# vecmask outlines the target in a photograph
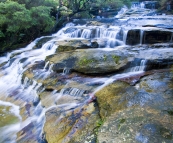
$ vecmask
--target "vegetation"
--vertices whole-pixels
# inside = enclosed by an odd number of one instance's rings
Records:
[[[101,119],[96,122],[96,127],[94,128],[94,132],[97,136],[99,128],[104,124],[105,120],[106,119]]]
[[[114,60],[117,65],[120,59],[120,57],[116,55],[113,55],[112,57]]]
[[[92,59],[91,59],[84,58],[80,60],[78,64],[81,66],[85,66],[95,61]]]
[[[56,11],[56,5],[55,1],[51,0],[40,0],[36,1],[24,0],[18,0],[10,1],[0,0],[0,43],[1,47],[0,52],[2,52],[8,49],[12,49],[14,44],[27,43],[32,40],[39,36],[44,34],[50,32],[55,23],[55,18],[54,14]]]

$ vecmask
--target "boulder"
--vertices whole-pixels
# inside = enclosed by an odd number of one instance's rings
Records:
[[[68,112],[64,112],[61,108],[55,107],[51,109],[46,112],[46,120],[44,128],[44,131],[46,135],[46,140],[50,143],[62,143],[85,142],[91,142],[96,140],[96,135],[95,137],[94,129],[96,126],[96,121],[99,120],[98,111],[96,111],[96,110],[93,103],[90,103],[90,104],[77,107],[77,108],[69,110],[70,109],[63,109],[67,111]]]
[[[173,131],[172,123],[171,116],[167,114],[163,113],[162,114],[156,110],[149,108],[144,109],[139,107],[135,107],[137,108],[129,108],[126,110],[119,112],[116,113],[107,118],[102,127],[99,129],[97,139],[98,139],[98,143],[117,143],[115,142],[121,143],[125,143],[123,142],[130,143],[136,143],[141,142],[145,143],[150,142],[162,142],[171,143],[173,140],[173,135],[172,131]]]
[[[84,39],[66,39],[68,40],[59,41],[58,40],[57,45],[59,45],[56,52],[61,52],[74,50],[79,49],[83,49],[92,48],[92,44],[91,44],[90,40]]]
[[[79,49],[81,50],[77,50],[69,52],[60,52],[53,55],[47,57],[46,60],[47,61],[51,61],[49,62],[54,63],[53,70],[57,72],[63,71],[64,68],[68,68],[74,71],[80,72],[88,74],[103,74],[117,71],[124,68],[130,60],[129,55],[125,50],[123,52],[119,50],[115,50],[107,51],[99,49],[89,49],[85,50]]]
[[[117,81],[105,87],[98,92],[96,94],[101,116],[104,120],[103,125],[99,128],[98,133],[97,140],[98,138],[98,143],[102,143],[104,142],[109,143],[120,142],[130,142],[128,143],[135,142],[166,142],[171,143],[173,140],[173,131],[172,120],[172,113],[173,108],[172,101],[173,89],[172,91],[173,84],[172,79],[173,81],[173,75],[169,72],[157,73],[142,78],[135,86],[131,86],[123,82]]]

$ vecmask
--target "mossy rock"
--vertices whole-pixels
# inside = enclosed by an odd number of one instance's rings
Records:
[[[128,92],[130,92],[130,94],[137,94],[137,90],[133,87],[130,87],[129,84],[128,84],[124,82],[118,81],[116,82],[111,84],[105,87],[99,91],[95,94],[97,98],[98,103],[100,111],[100,116],[101,114],[102,119],[104,119],[109,116],[113,113],[127,108],[127,102],[129,102],[125,99],[127,95],[128,97]]]
[[[10,106],[4,106],[0,105],[0,127],[2,127],[17,123],[18,121],[19,123],[19,117],[15,116],[13,113],[12,114],[10,110],[15,110],[11,108],[14,108]]]
[[[145,109],[140,107],[136,107],[134,108],[129,108],[127,109],[113,114],[109,117],[106,120],[103,124],[98,131],[98,135],[97,139],[98,143],[104,143],[102,142],[111,143],[117,142],[122,143],[129,143],[148,142],[162,142],[171,143],[173,140],[173,126],[169,126],[172,125],[172,118],[171,116],[167,116],[167,114],[161,114],[159,111],[148,108]]]
[[[92,47],[90,40],[85,39],[81,40],[75,39],[68,39],[63,41],[59,41],[58,40],[57,45],[59,45],[56,51],[57,52],[61,52],[70,51],[78,49],[86,49]],[[74,30],[72,29],[67,29],[66,32]]]
[[[123,69],[132,59],[133,58],[129,58],[129,54],[127,52],[123,52],[119,50],[107,51],[102,50],[98,49],[79,49],[74,51],[60,52],[55,54],[47,57],[46,60],[47,61],[51,61],[49,62],[54,63],[53,70],[57,72],[62,72],[64,68],[68,68],[72,70],[73,71],[75,71],[87,74],[97,74],[108,73],[118,71]]]

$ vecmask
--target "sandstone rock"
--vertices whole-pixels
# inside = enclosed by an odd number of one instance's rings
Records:
[[[63,71],[64,68],[69,68],[73,71],[82,72],[82,73],[91,74],[97,74],[114,72],[119,70],[126,66],[130,59],[128,59],[129,54],[125,51],[124,52],[116,50],[108,51],[106,51],[98,49],[90,49],[84,50],[80,49],[82,50],[77,50],[70,52],[57,53],[57,54],[47,57],[46,61],[51,61],[49,62],[54,63],[53,70],[59,72],[59,71]]]
[[[163,73],[156,73],[142,78],[140,82],[134,86],[130,86],[122,82],[118,82],[118,81],[107,86],[100,91],[96,93],[97,98],[100,110],[101,118],[105,119],[103,125],[99,128],[98,135],[98,142],[100,143],[104,142],[108,143],[125,142],[129,143],[134,142],[134,143],[139,142],[166,142],[171,143],[173,140],[173,126],[171,126],[172,122],[171,117],[172,119],[172,108],[173,110],[172,99],[173,91],[172,89],[173,85],[172,78],[172,74],[169,72],[165,72]]]
[[[96,111],[93,103],[88,104],[90,105],[84,105],[81,107],[77,107],[77,108],[73,110],[69,110],[68,112],[64,113],[63,112],[60,108],[56,107],[46,112],[46,122],[44,128],[44,130],[46,134],[46,138],[49,143],[58,143],[65,142],[63,143],[82,142],[95,140],[94,128],[96,127],[96,121],[99,119],[98,112]]]
[[[81,40],[77,39],[72,39],[70,40],[69,38],[68,40],[60,41],[57,42],[58,46],[59,45],[57,49],[57,52],[72,51],[70,50],[83,49],[92,48],[92,46],[90,40],[84,39],[79,39]]]

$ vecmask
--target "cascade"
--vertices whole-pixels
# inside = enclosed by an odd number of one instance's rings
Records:
[[[33,80],[32,81],[25,77],[22,85],[22,75],[24,71],[26,71],[32,64],[33,66],[36,61],[40,61],[45,59],[45,57],[54,53],[57,47],[57,46],[54,45],[54,40],[48,42],[43,45],[41,49],[36,49],[32,50],[32,49],[40,39],[45,38],[43,37],[37,39],[28,45],[26,48],[17,50],[10,53],[5,56],[6,57],[1,57],[2,61],[0,62],[8,62],[1,67],[1,72],[3,75],[0,79],[0,91],[1,91],[0,102],[5,102],[6,98],[12,98],[13,100],[20,99],[20,101],[24,103],[22,105],[33,103],[35,107],[30,107],[27,113],[30,117],[23,121],[20,121],[18,124],[20,128],[15,128],[18,130],[16,131],[11,129],[12,125],[8,126],[10,127],[9,131],[7,128],[9,136],[11,134],[15,136],[16,137],[15,133],[16,133],[20,130],[22,130],[30,124],[33,124],[33,128],[37,130],[36,131],[32,136],[36,136],[38,141],[41,135],[42,135],[42,131],[44,123],[44,110],[40,102],[39,104],[38,92],[40,92],[44,89],[41,89],[42,84],[37,82]],[[5,141],[9,139],[9,137],[7,136],[3,136],[0,140]],[[14,142],[15,138],[13,138],[8,141],[10,142]],[[47,63],[44,68],[44,70],[46,69],[49,63]],[[0,128],[1,131],[4,128]],[[15,55],[11,57],[11,55]],[[12,103],[6,102],[10,104]],[[4,133],[6,132],[5,130]]]
[[[81,36],[82,30],[80,29],[78,29],[73,32],[69,34],[69,37],[73,38],[77,38]]]
[[[68,79],[71,73],[69,67],[65,67],[62,73],[58,74],[53,71],[54,65],[52,61],[47,62],[40,68],[32,71],[34,75],[34,79],[30,79],[22,74],[29,69],[39,61],[44,61],[47,56],[54,54],[58,46],[58,40],[75,39],[73,40],[87,39],[89,41],[95,40],[99,44],[99,40],[104,42],[105,44],[103,48],[111,50],[116,50],[117,46],[123,45],[125,47],[129,30],[132,26],[128,29],[125,29],[125,25],[121,26],[117,24],[116,26],[89,26],[85,25],[81,26],[76,26],[72,23],[69,23],[63,28],[59,31],[51,36],[46,36],[53,39],[47,42],[39,49],[33,49],[37,42],[45,37],[38,38],[34,41],[30,43],[27,47],[17,50],[11,52],[0,58],[0,92],[1,90],[0,99],[0,106],[5,107],[10,105],[12,117],[13,116],[18,119],[15,124],[6,125],[5,127],[0,127],[0,142],[16,142],[17,135],[16,134],[25,130],[26,134],[22,136],[22,139],[26,138],[34,138],[35,141],[41,142],[43,135],[43,129],[45,121],[45,113],[49,110],[54,108],[54,107],[58,108],[63,112],[71,110],[76,107],[78,107],[90,101],[93,96],[89,97],[87,93],[88,89],[85,90],[74,86],[70,87],[70,79]],[[147,63],[147,59],[137,59],[136,61],[134,60],[129,71],[125,72],[121,74],[115,74],[105,78],[97,78],[89,77],[88,82],[84,82],[88,86],[92,86],[92,82],[93,84],[95,89],[91,89],[93,95],[104,87],[113,82],[119,79],[123,78],[127,78],[131,76],[140,74],[144,72],[146,68]],[[59,75],[56,78],[59,76],[63,77],[65,81],[63,87],[52,88],[45,90],[44,84],[38,82],[38,79],[45,80],[55,74]],[[44,100],[46,101],[51,100],[54,102],[48,107],[43,107],[42,103],[38,94],[49,90],[50,96]],[[145,39],[144,34],[144,30],[140,30],[140,47],[143,44]],[[123,7],[116,17],[117,18],[121,15],[127,11],[127,7]],[[26,107],[26,118],[21,116],[19,111]],[[136,5],[132,7],[134,8],[138,7],[143,8],[145,7],[144,3]],[[170,42],[173,42],[173,34],[172,34]],[[31,135],[31,130],[36,131]],[[70,102],[69,98],[73,98],[72,102]],[[107,57],[108,58],[114,58],[105,56],[105,61]],[[32,124],[32,127],[28,129],[28,125],[30,127]],[[65,100],[69,102],[61,102]],[[19,100],[18,103],[14,101]],[[60,115],[57,120],[61,118]],[[98,86],[96,89],[94,86]],[[11,136],[10,140],[8,136]],[[57,83],[59,79],[55,82]]]
[[[91,38],[91,30],[89,29],[85,29],[82,31],[81,38],[86,38],[87,39]]]
[[[79,96],[79,97],[83,95],[85,91],[86,90],[81,90],[77,88],[65,88],[67,89],[62,89],[60,92],[62,95],[65,94],[73,96]]]
[[[130,72],[145,71],[146,66],[147,62],[147,60],[143,59],[135,62],[134,60],[134,68],[133,66],[130,70]]]

